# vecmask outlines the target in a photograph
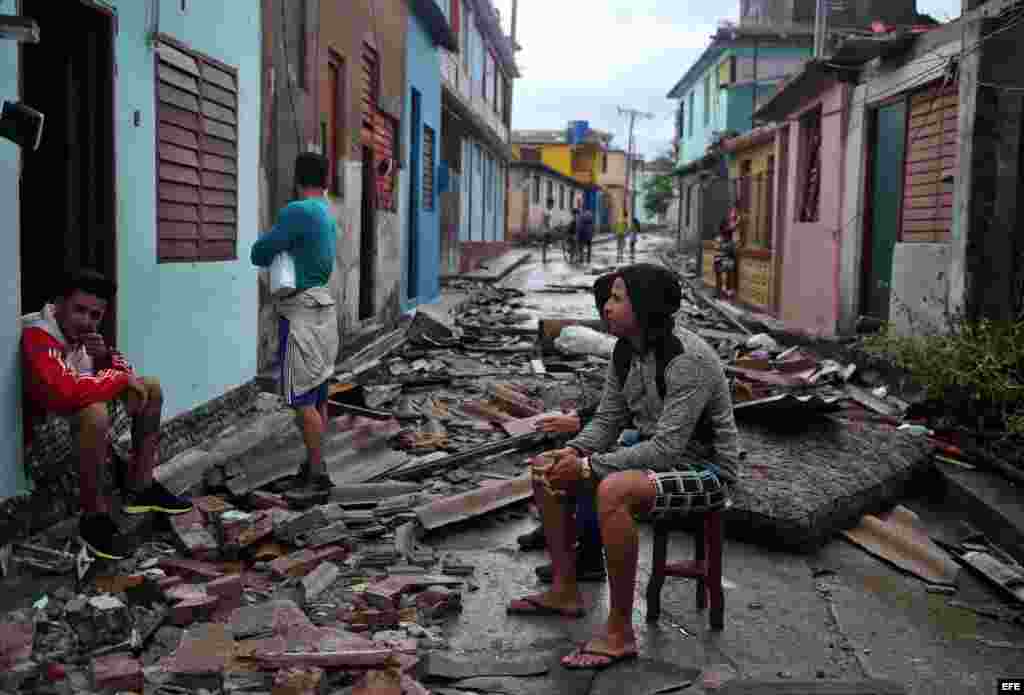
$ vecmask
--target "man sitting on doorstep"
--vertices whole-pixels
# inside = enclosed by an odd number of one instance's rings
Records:
[[[180,515],[193,509],[190,500],[174,495],[153,479],[153,469],[157,463],[162,401],[161,385],[155,378],[139,377],[121,354],[106,344],[98,329],[117,290],[113,283],[94,271],[83,270],[69,276],[54,303],[45,305],[40,312],[24,316],[21,339],[24,365],[26,444],[31,446],[35,427],[48,413],[67,418],[77,447],[82,515],[79,527],[81,541],[97,556],[108,559],[123,559],[132,552],[111,517],[111,501],[103,488],[110,447],[112,401],[119,400],[132,418],[133,458],[124,476],[128,489],[122,511],[131,515],[152,512]]]
[[[298,198],[280,210],[275,226],[255,242],[251,251],[251,261],[256,266],[268,268],[279,253],[288,252],[295,258],[296,290],[288,295],[276,299],[275,305],[279,318],[279,358],[282,395],[295,413],[297,426],[302,434],[307,451],[307,460],[299,476],[299,483],[323,493],[333,487],[322,457],[322,442],[327,420],[328,381],[333,376],[340,345],[336,303],[328,286],[335,262],[337,238],[336,224],[327,197],[329,163],[323,155],[307,152],[296,157],[294,175]]]
[[[619,270],[604,312],[611,332],[619,337],[606,377],[601,403],[590,423],[564,448],[544,454],[551,464],[534,473],[534,499],[541,513],[554,574],[551,590],[517,599],[508,606],[508,613],[541,614],[582,617],[584,608],[577,581],[572,539],[572,506],[565,501],[586,494],[596,498],[610,585],[610,613],[603,633],[562,660],[567,668],[601,668],[638,655],[632,616],[638,557],[637,518],[660,519],[721,508],[728,504],[732,486],[738,482],[740,453],[729,385],[716,352],[698,335],[673,325],[681,300],[681,288],[669,270],[650,264],[636,264]],[[646,441],[606,454],[631,420]]]

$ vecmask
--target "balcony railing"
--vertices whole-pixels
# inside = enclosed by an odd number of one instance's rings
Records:
[[[497,135],[504,142],[508,142],[508,129],[500,117],[494,110],[493,106],[485,101],[481,95],[472,93],[472,82],[466,69],[459,55],[441,49],[441,73],[443,84],[469,108],[475,112]]]

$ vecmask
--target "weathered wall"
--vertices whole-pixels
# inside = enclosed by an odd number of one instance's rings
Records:
[[[863,291],[863,255],[865,215],[869,207],[867,180],[868,151],[871,143],[868,137],[871,111],[882,101],[905,91],[910,91],[936,78],[934,68],[942,58],[958,54],[961,46],[960,32],[956,24],[936,29],[920,36],[910,51],[899,61],[873,61],[867,65],[861,83],[854,89],[849,105],[846,148],[843,154],[844,179],[843,208],[847,211],[841,248],[839,284],[840,304],[837,330],[843,334],[853,333],[861,309],[861,298]],[[959,207],[955,202],[953,220],[953,244],[956,245]],[[952,269],[948,280],[954,287],[963,273]],[[972,60],[971,53],[964,60]],[[957,187],[963,183],[958,178]]]
[[[5,139],[0,139],[0,209],[5,210],[5,231],[0,236],[0,274],[4,288],[0,295],[0,441],[0,497],[9,497],[24,489],[25,481],[22,464],[22,421],[20,350],[20,324],[21,308],[19,210],[18,182],[20,167],[20,150],[16,145]],[[18,44],[4,39],[0,44],[0,100],[14,100],[18,99]],[[0,0],[0,14],[17,15],[17,3],[13,0]]]
[[[118,342],[140,373],[158,376],[165,386],[165,416],[171,417],[204,403],[254,378],[257,367],[257,314],[256,273],[247,256],[257,234],[260,91],[260,12],[255,3],[243,10],[218,3],[189,3],[184,13],[174,0],[161,0],[160,31],[203,53],[238,69],[238,186],[237,261],[209,263],[157,263],[155,217],[156,197],[154,143],[155,93],[152,44],[148,39],[153,28],[151,6],[136,0],[117,0],[118,32],[115,37],[116,61],[121,68],[115,83],[118,257]],[[138,127],[133,122],[134,112],[141,114]]]
[[[845,241],[842,237],[844,211],[842,205],[844,172],[842,166],[846,135],[844,112],[848,97],[848,87],[833,82],[816,97],[807,100],[797,111],[790,115],[788,171],[787,178],[791,182],[786,195],[786,220],[782,243],[780,317],[787,327],[813,335],[828,336],[835,334],[838,316],[839,250]],[[803,125],[799,120],[800,116],[821,105],[820,191],[818,220],[813,222],[798,222],[798,209],[802,203],[806,175],[804,171]]]
[[[897,333],[902,335],[921,334],[925,332],[937,332],[946,329],[946,308],[950,251],[949,243],[933,243],[911,242],[898,243],[894,246],[890,318]]]
[[[405,123],[402,129],[407,172],[410,176],[409,185],[402,188],[401,205],[408,210],[403,225],[401,264],[403,310],[409,310],[419,304],[436,302],[440,299],[439,267],[440,259],[440,209],[438,205],[438,164],[443,150],[441,119],[441,76],[438,49],[419,18],[411,13],[408,21],[406,73],[408,80],[405,97]],[[428,163],[423,149],[427,127],[433,132],[434,142],[431,200],[427,199],[428,192],[423,185]],[[420,150],[417,165],[413,167],[412,129],[419,127]],[[413,123],[412,93],[414,89],[419,93],[419,125]],[[411,287],[409,269],[411,253],[415,254],[417,285]],[[417,192],[417,210],[410,209],[412,188]],[[416,238],[412,239],[412,215],[417,217]],[[410,177],[416,172],[416,180]]]

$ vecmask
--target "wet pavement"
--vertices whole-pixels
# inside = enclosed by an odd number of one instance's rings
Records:
[[[980,695],[994,692],[996,677],[1023,675],[1024,629],[954,605],[1007,607],[1000,595],[962,568],[955,596],[927,593],[925,582],[902,572],[839,537],[812,555],[796,555],[726,540],[724,561],[726,622],[721,634],[709,631],[705,617],[695,611],[693,581],[669,579],[664,590],[662,619],[658,625],[645,624],[643,591],[650,573],[650,533],[645,525],[641,529],[641,564],[635,616],[642,653],[649,657],[722,675],[725,679],[862,680],[870,678],[892,679],[905,685],[909,694],[957,693]],[[489,518],[467,527],[428,536],[426,542],[440,551],[458,550],[464,561],[475,565],[479,591],[465,595],[462,614],[445,628],[452,649],[459,653],[516,655],[569,649],[600,628],[608,610],[606,584],[583,584],[590,611],[584,620],[505,615],[505,605],[517,596],[539,590],[533,568],[548,561],[543,552],[520,552],[514,537],[534,528],[536,521]],[[595,248],[592,266],[569,266],[560,259],[542,263],[537,254],[500,283],[527,292],[524,310],[547,317],[597,318],[591,294],[547,294],[539,291],[554,285],[592,285],[596,270],[608,269],[616,263],[615,243]],[[942,499],[904,500],[903,504],[918,514],[932,537],[954,537],[959,520],[943,509]],[[649,237],[642,240],[635,260],[658,261],[658,250],[672,247],[671,237]],[[670,538],[669,559],[692,558],[692,539],[682,534]]]

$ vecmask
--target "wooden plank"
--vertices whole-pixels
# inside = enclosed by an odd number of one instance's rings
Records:
[[[909,123],[909,128],[913,130],[942,122],[952,121],[956,121],[958,117],[956,109],[948,109],[924,114],[911,119]]]
[[[158,196],[160,200],[184,203],[199,203],[199,191],[197,187],[176,184],[165,181],[160,181],[158,187]]]
[[[160,123],[158,129],[158,136],[161,141],[171,143],[178,146],[194,149],[198,149],[198,137],[196,133],[167,123]]]
[[[913,185],[908,182],[905,191],[905,198],[928,196],[933,195],[940,195],[944,193],[942,182],[935,181],[929,183]]]
[[[908,243],[933,243],[935,240],[936,233],[931,231],[923,232],[903,231],[901,241]]]
[[[947,231],[951,224],[951,220],[905,220],[902,225],[904,232],[925,231],[931,232],[942,231]]]
[[[203,188],[210,188],[220,190],[237,191],[237,183],[235,177],[208,171],[202,171],[202,184]]]
[[[912,175],[907,177],[906,182],[906,186],[917,186],[927,184],[935,184],[940,183],[942,176],[941,170],[925,173]]]
[[[932,147],[941,145],[944,148],[950,148],[955,152],[959,141],[957,132],[946,132],[942,136],[936,135],[932,137],[919,139],[913,143],[912,149],[916,149],[924,147]]]
[[[956,162],[955,156],[936,158],[914,162],[908,162],[906,169],[907,174],[912,175],[934,171],[944,171],[955,168]]]
[[[201,260],[214,261],[234,260],[237,258],[236,247],[236,240],[226,240],[204,241],[200,243],[198,255]]]
[[[955,91],[942,96],[934,92],[927,92],[914,95],[911,99],[911,116],[917,116],[930,110],[935,109],[958,108],[959,96]]]
[[[199,174],[197,170],[163,162],[161,162],[159,169],[160,180],[192,185],[198,186],[200,182]]]
[[[237,220],[236,210],[232,207],[212,206],[204,206],[203,211],[203,219],[205,223],[219,223],[234,224]]]
[[[229,141],[214,137],[207,136],[203,136],[201,140],[203,152],[235,160],[237,156],[237,149],[234,143]]]
[[[237,123],[236,115],[234,110],[226,108],[209,100],[204,100],[202,104],[202,110],[204,115],[222,122],[233,125]]]
[[[196,260],[198,253],[198,242],[181,240],[165,239],[158,239],[158,261],[171,261]]]
[[[202,235],[205,240],[214,240],[235,239],[237,236],[237,231],[235,226],[230,224],[209,224],[204,222],[202,229]]]
[[[204,119],[203,126],[203,131],[208,135],[216,136],[216,137],[234,142],[237,140],[235,128],[209,119]]]
[[[186,111],[194,112],[199,110],[199,100],[197,96],[176,88],[165,83],[160,83],[158,91],[160,102],[166,104],[170,104]]]
[[[921,146],[917,146],[910,148],[907,153],[907,162],[917,162],[935,158],[939,158],[949,156],[956,156],[955,150],[948,146],[944,147],[937,144],[935,145]]]
[[[199,68],[195,59],[183,52],[165,43],[159,42],[156,49],[160,60],[185,72],[198,76],[199,74]]]
[[[938,124],[930,125],[915,130],[908,139],[912,146],[917,144],[918,141],[948,133],[957,133],[957,124],[955,120]]]
[[[903,216],[903,220],[931,220],[952,221],[952,207],[934,207],[932,208],[913,208],[905,209]]]
[[[198,95],[199,91],[197,78],[162,62],[158,67],[158,75],[160,80],[172,86],[190,93]]]
[[[204,62],[201,66],[201,70],[203,79],[223,89],[233,92],[237,92],[235,76],[208,63]]]
[[[198,208],[193,205],[187,205],[164,202],[158,203],[158,218],[161,220],[191,222],[198,222]]]
[[[158,117],[160,122],[172,124],[184,129],[192,131],[197,131],[199,118],[197,113],[187,111],[167,104],[162,103],[158,105]]]
[[[237,197],[236,193],[231,191],[211,190],[207,190],[203,192],[203,201],[206,205],[237,207]]]
[[[199,167],[199,162],[198,156],[195,150],[187,149],[167,143],[160,143],[159,148],[159,154],[162,161],[169,162],[191,167]]]
[[[160,220],[158,223],[158,234],[160,239],[174,239],[178,240],[199,238],[199,229],[196,223],[179,222]]]
[[[223,89],[210,83],[204,85],[203,95],[204,97],[233,110],[237,112],[237,97],[235,93],[231,91]]]
[[[905,209],[922,208],[929,208],[939,206],[945,207],[952,206],[953,202],[953,193],[938,195],[929,195],[917,197],[909,197],[905,199],[904,204]]]
[[[204,169],[215,171],[223,173],[234,174],[237,172],[237,167],[234,161],[231,159],[204,154],[202,158],[202,165]]]

